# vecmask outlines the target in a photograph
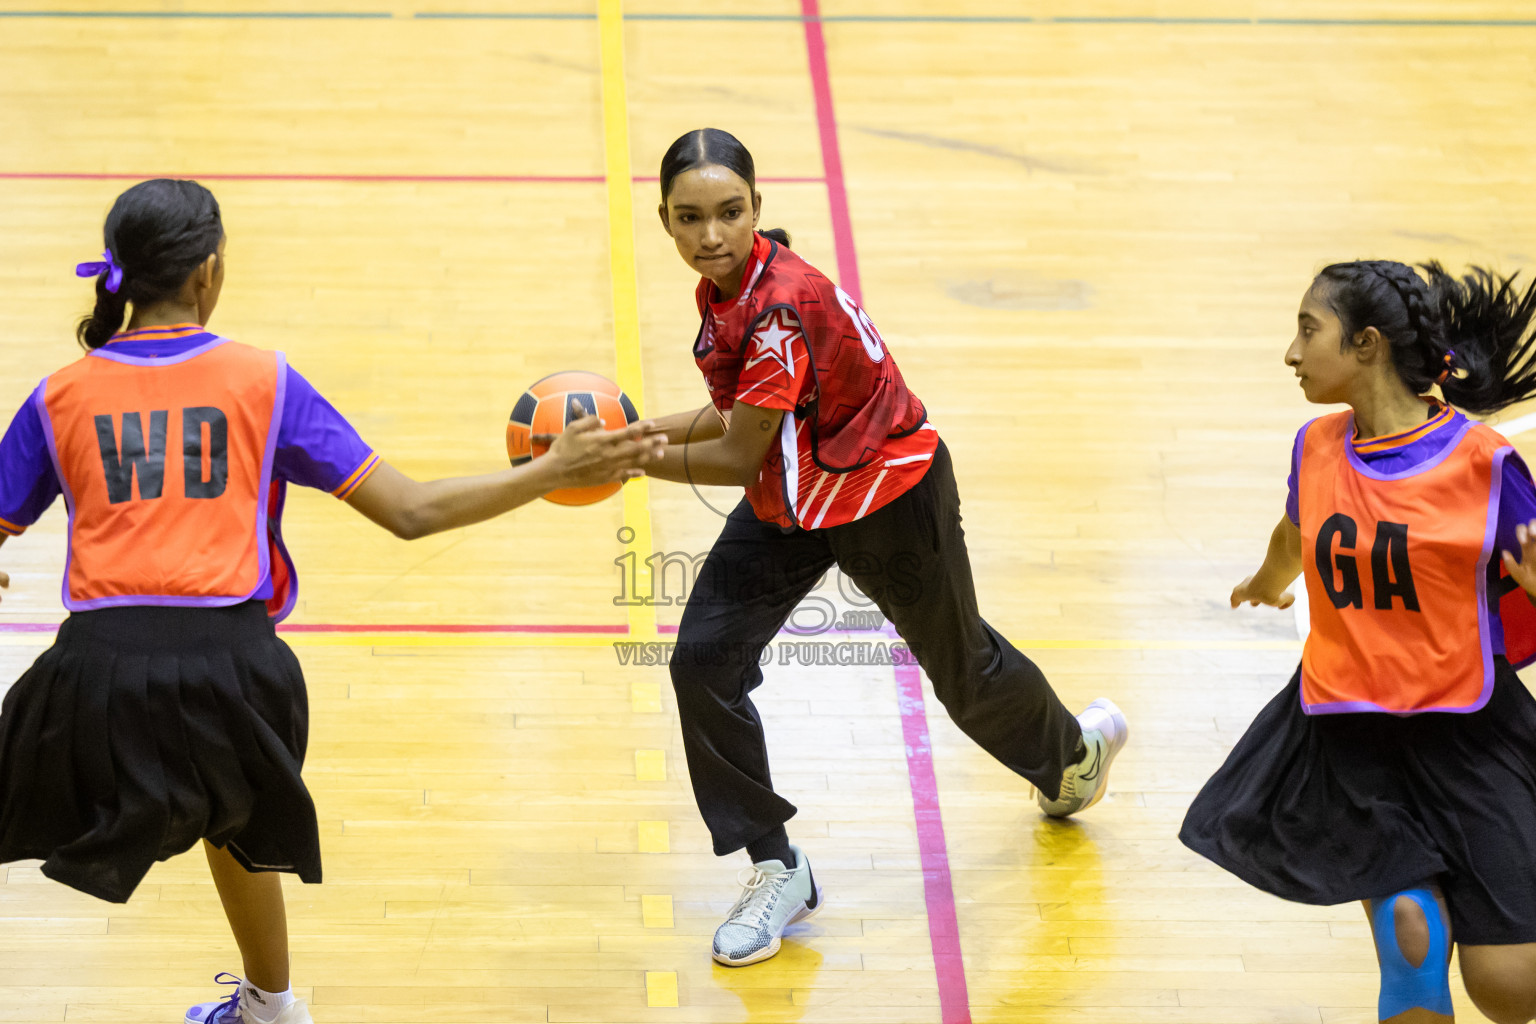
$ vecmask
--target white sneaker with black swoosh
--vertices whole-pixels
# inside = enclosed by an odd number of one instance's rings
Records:
[[[813,876],[808,860],[799,848],[790,846],[797,862],[790,868],[777,859],[755,863],[742,877],[743,891],[723,923],[716,931],[713,944],[713,960],[724,965],[735,967],[756,963],[774,956],[781,947],[781,938],[786,926],[810,917],[822,908],[822,893]]]
[[[1038,796],[1039,805],[1047,816],[1066,817],[1091,807],[1101,799],[1107,790],[1107,780],[1112,761],[1124,746],[1128,737],[1128,727],[1124,713],[1111,700],[1100,698],[1091,703],[1077,718],[1082,728],[1085,754],[1081,761],[1066,768],[1061,784],[1060,793],[1056,800],[1048,800],[1041,792]]]

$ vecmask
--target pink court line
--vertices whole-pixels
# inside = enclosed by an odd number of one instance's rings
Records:
[[[894,667],[922,870],[931,944],[939,991],[943,1024],[970,1024],[971,1019],[953,888],[919,670],[917,664],[905,663]]]
[[[955,901],[919,669],[914,663],[895,666],[895,676],[920,856],[929,929],[943,1024],[972,1024]],[[808,60],[817,117],[840,284],[857,303],[862,295],[831,87],[819,0],[800,0]]]
[[[264,173],[154,174],[119,172],[0,172],[0,180],[80,180],[85,181],[128,180],[139,181],[160,177],[189,178],[206,181],[326,182],[343,183],[415,183],[438,184],[473,183],[506,184],[602,184],[606,179],[601,175],[438,175],[416,174],[332,174]],[[824,179],[819,177],[795,176],[761,177],[760,182],[779,184],[821,184]],[[644,183],[659,181],[657,176],[636,175],[632,181]]]
[[[862,301],[860,279],[845,180],[841,160],[838,131],[830,85],[823,28],[819,12],[819,0],[801,0],[804,29],[830,209],[832,230],[840,285],[857,303]]]
[[[291,623],[278,626],[279,633],[398,633],[457,634],[604,635],[628,635],[628,626],[623,624],[489,624],[433,623],[380,624],[359,623]],[[0,632],[23,633],[51,633],[58,630],[60,623],[0,623]],[[677,633],[677,625],[658,625],[658,633],[670,635]]]

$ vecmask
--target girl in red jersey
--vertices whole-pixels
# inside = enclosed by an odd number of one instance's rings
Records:
[[[188,1024],[305,1024],[311,1018],[290,987],[286,922],[279,870],[319,883],[321,868],[316,811],[300,775],[309,726],[305,686],[298,662],[273,627],[294,605],[297,579],[278,530],[287,482],[326,489],[398,536],[412,538],[492,518],[555,489],[630,478],[665,445],[641,424],[609,434],[593,416],[571,424],[543,459],[488,475],[417,483],[382,461],[330,405],[277,353],[240,346],[205,329],[224,283],[224,230],[215,197],[193,181],[153,180],[132,187],[117,199],[106,221],[104,261],[80,265],[79,274],[96,277],[96,307],[77,332],[89,354],[44,380],[22,406],[0,444],[0,540],[21,534],[61,494],[69,512],[69,550],[62,592],[68,616],[54,643],[6,693],[0,713],[0,862],[37,857],[46,876],[103,899],[126,902],[152,864],[203,843],[245,970],[229,999],[191,1008]]]
[[[1329,265],[1301,300],[1296,337],[1285,355],[1309,401],[1350,406],[1304,425],[1293,448],[1289,501],[1260,570],[1233,589],[1230,603],[1288,607],[1292,580],[1305,572],[1312,625],[1296,675],[1255,721],[1189,809],[1180,837],[1191,848],[1261,889],[1294,901],[1324,905],[1362,900],[1372,925],[1381,973],[1378,1018],[1406,1022],[1450,1020],[1449,957],[1457,944],[1466,989],[1484,1015],[1505,1024],[1536,1018],[1536,702],[1513,671],[1536,655],[1536,487],[1525,464],[1503,437],[1452,408],[1487,413],[1536,395],[1535,340],[1527,333],[1536,317],[1536,291],[1477,269],[1458,281],[1430,263],[1426,280],[1401,263],[1374,261]],[[1446,402],[1427,396],[1437,382]]]
[[[1038,668],[979,616],[960,519],[959,498],[947,449],[902,377],[870,318],[848,295],[791,251],[783,231],[755,232],[761,206],[750,153],[729,133],[704,128],[677,139],[662,160],[660,219],[685,261],[702,275],[695,298],[703,322],[693,350],[712,399],[703,409],[658,420],[672,444],[647,475],[682,482],[744,486],[747,496],[731,514],[699,573],[684,613],[670,666],[695,797],[719,856],[746,848],[754,864],[751,879],[714,939],[713,957],[727,966],[754,963],[777,953],[785,926],[819,909],[821,896],[804,853],[789,843],[785,823],[797,809],[772,789],[762,722],[748,694],[763,681],[758,656],[821,576],[836,564],[878,607],[908,644],[954,721],[985,750],[1036,786],[1045,813],[1062,817],[1090,806],[1104,794],[1109,764],[1127,738],[1124,717],[1109,700],[1096,701],[1076,719],[1061,703]]]

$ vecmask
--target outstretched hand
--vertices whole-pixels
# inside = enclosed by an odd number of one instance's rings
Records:
[[[1528,524],[1520,524],[1516,526],[1516,539],[1520,547],[1519,558],[1507,550],[1501,552],[1502,562],[1509,574],[1528,594],[1536,595],[1536,520]]]
[[[567,424],[560,434],[539,434],[532,437],[533,444],[549,446],[545,457],[552,459],[559,470],[559,488],[591,487],[617,481],[626,481],[644,475],[643,465],[662,457],[666,447],[666,433],[651,421],[641,421],[618,430],[605,430],[597,415],[586,415]],[[573,402],[572,413],[581,414],[581,406]]]
[[[1252,606],[1265,605],[1281,609],[1289,608],[1294,602],[1294,595],[1289,589],[1283,590],[1277,594],[1255,585],[1256,574],[1245,579],[1232,590],[1231,597],[1231,607],[1235,609],[1246,603]]]

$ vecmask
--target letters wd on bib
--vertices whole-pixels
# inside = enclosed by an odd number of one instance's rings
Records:
[[[70,518],[63,602],[70,613],[55,643],[7,693],[0,724],[5,733],[4,820],[0,820],[0,862],[37,856],[48,876],[104,899],[124,902],[155,861],[180,852],[207,836],[251,869],[289,870],[314,883],[322,874],[314,808],[299,773],[307,740],[308,712],[300,666],[272,626],[293,609],[298,581],[279,531],[286,485],[291,482],[348,496],[379,462],[343,417],[277,353],[242,345],[190,324],[125,332],[45,379],[25,402],[0,447],[0,529],[17,536],[62,495]]]

